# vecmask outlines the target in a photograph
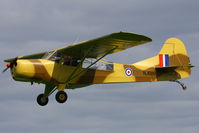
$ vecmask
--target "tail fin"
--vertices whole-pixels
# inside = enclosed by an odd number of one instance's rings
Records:
[[[176,38],[168,38],[170,39],[166,40],[163,46],[158,55],[141,61],[134,63],[133,65],[140,70],[146,71],[147,70],[151,70],[154,68],[155,68],[157,76],[157,79],[158,81],[163,80],[177,80],[177,79],[189,77],[191,74],[191,67],[190,60],[187,53],[186,48],[182,41]]]
[[[164,44],[162,48],[159,53],[159,67],[161,68],[165,68],[166,69],[170,67],[171,68],[176,68],[175,71],[179,74],[181,78],[185,78],[190,76],[191,72],[191,69],[189,68],[193,67],[190,65],[190,60],[187,53],[186,48],[182,41],[176,38],[169,38]]]
[[[176,38],[169,38],[164,44],[162,48],[159,53],[159,58],[163,55],[168,55],[169,57],[169,66],[188,66],[190,64],[190,60],[187,53],[186,48],[182,41]]]

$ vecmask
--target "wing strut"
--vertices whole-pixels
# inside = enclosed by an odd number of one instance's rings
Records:
[[[49,96],[57,89],[54,84],[50,83],[48,83],[45,85],[44,96],[46,98]]]
[[[95,64],[100,60],[105,57],[105,56],[109,54],[118,47],[116,46],[110,50],[107,51],[104,55],[99,58],[94,62],[87,67],[83,70],[76,74],[75,73],[80,67],[85,59],[87,54],[89,54],[89,53],[92,49],[91,47],[82,59],[81,60],[81,61],[76,68],[75,70],[74,68],[74,70],[66,81],[65,83],[67,83],[71,81],[71,80],[75,78],[80,74],[88,69]]]

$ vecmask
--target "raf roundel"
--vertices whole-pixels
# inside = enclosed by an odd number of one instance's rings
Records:
[[[125,73],[127,76],[131,76],[132,74],[132,69],[130,68],[126,68]]]

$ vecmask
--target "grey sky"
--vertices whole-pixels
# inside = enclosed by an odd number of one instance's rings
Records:
[[[199,130],[199,111],[198,69],[199,63],[197,58],[199,51],[198,47],[199,37],[199,19],[198,15],[199,9],[199,1],[191,0],[174,0],[170,1],[156,0],[125,0],[121,1],[111,0],[75,0],[71,1],[59,0],[60,1],[46,0],[0,0],[0,58],[1,62],[0,67],[2,71],[5,66],[2,59],[59,48],[77,42],[90,39],[113,32],[123,31],[132,32],[143,34],[152,38],[153,42],[105,57],[110,61],[122,63],[131,63],[156,55],[160,49],[164,41],[169,37],[177,37],[183,40],[186,45],[192,64],[196,66],[193,70],[190,78],[181,80],[189,87],[187,91],[183,92],[180,86],[174,83],[165,82],[99,85],[95,85],[75,90],[67,90],[69,97],[67,104],[58,104],[54,98],[54,93],[50,98],[49,104],[45,107],[41,107],[37,105],[36,100],[37,95],[43,92],[44,85],[39,85],[35,84],[32,86],[28,83],[16,82],[12,79],[9,72],[0,75],[0,132],[9,133],[28,133],[41,132],[52,133],[56,132],[85,133],[129,133],[136,132],[143,133],[147,132],[160,133],[197,133]]]

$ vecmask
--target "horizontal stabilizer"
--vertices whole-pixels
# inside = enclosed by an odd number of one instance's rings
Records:
[[[185,69],[195,67],[192,65],[186,65],[182,66],[175,66],[161,67],[156,67],[156,69],[179,69],[177,68],[183,69],[184,68]]]

